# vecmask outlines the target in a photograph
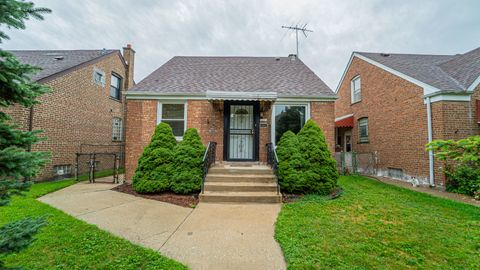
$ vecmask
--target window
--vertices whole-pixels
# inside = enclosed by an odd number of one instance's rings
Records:
[[[186,128],[186,108],[185,110],[186,104],[184,103],[175,103],[159,103],[157,111],[157,125],[161,122],[167,123],[172,127],[173,133],[177,139],[182,139],[183,135]]]
[[[368,129],[368,118],[362,118],[358,120],[359,126],[359,142],[361,143],[365,143],[369,142]]]
[[[117,75],[113,74],[112,74],[111,78],[110,93],[110,97],[119,100],[121,99],[121,77]]]
[[[361,99],[361,83],[360,76],[358,76],[351,80],[351,103],[355,103],[360,101]]]
[[[304,104],[298,105],[278,104],[274,105],[273,114],[273,118],[274,120],[272,128],[272,132],[273,136],[272,140],[277,144],[284,133],[289,130],[297,134],[304,125],[306,121],[309,117],[307,116],[308,112],[308,105]]]
[[[389,166],[388,171],[388,176],[395,179],[403,179],[404,177],[403,171],[402,169],[394,168],[390,168]]]
[[[103,87],[105,86],[105,73],[101,70],[96,68],[95,67],[93,71],[93,75],[92,82],[96,84]]]
[[[112,123],[112,140],[115,141],[122,141],[122,119],[120,118],[113,118]]]
[[[71,174],[71,172],[72,166],[68,164],[69,165],[55,165],[53,168],[55,174],[60,176],[62,175],[66,175]]]

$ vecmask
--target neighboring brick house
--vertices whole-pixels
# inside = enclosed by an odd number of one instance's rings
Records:
[[[454,55],[424,55],[369,53],[357,52],[353,53],[337,88],[338,99],[335,104],[337,151],[376,152],[378,160],[378,175],[390,176],[406,180],[418,179],[420,183],[435,186],[444,186],[445,178],[441,169],[443,164],[434,158],[432,153],[425,152],[425,144],[434,139],[459,139],[479,134],[480,112],[480,47],[467,53]]]
[[[155,127],[158,123],[165,122],[171,125],[175,136],[180,140],[186,128],[197,128],[205,145],[209,141],[217,141],[216,159],[220,161],[251,161],[266,162],[266,143],[277,142],[281,134],[287,130],[298,132],[308,118],[315,120],[323,130],[330,149],[334,150],[334,105],[335,95],[331,89],[300,60],[295,55],[285,57],[174,57],[127,92],[126,147],[126,179],[130,180],[137,165],[137,161],[143,150],[149,143]]]
[[[52,155],[52,160],[42,171],[36,180],[42,180],[73,175],[76,157],[75,153],[79,152],[81,144],[123,144],[123,129],[124,102],[122,93],[133,85],[134,51],[129,44],[123,50],[123,57],[119,50],[59,50],[11,51],[21,62],[42,68],[40,72],[32,76],[33,80],[51,87],[51,92],[43,95],[38,99],[41,103],[30,108],[26,108],[16,105],[6,110],[24,130],[43,130],[42,136],[47,136],[47,140],[34,145],[31,151],[50,151]],[[100,163],[99,169],[103,168]]]

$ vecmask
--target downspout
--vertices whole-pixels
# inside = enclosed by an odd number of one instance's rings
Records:
[[[425,102],[426,100],[427,110],[427,116],[428,136],[428,141],[429,143],[433,141],[432,119],[431,104],[431,99],[430,97],[426,97]],[[428,154],[429,156],[429,181],[430,187],[434,187],[435,186],[434,173],[434,157],[433,150],[429,150]]]

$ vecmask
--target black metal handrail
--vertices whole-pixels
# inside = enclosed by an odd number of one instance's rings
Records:
[[[202,180],[201,193],[204,193],[204,187],[206,178],[208,171],[211,166],[211,165],[215,163],[216,153],[216,147],[217,143],[212,141],[211,141],[209,142],[208,143],[207,148],[205,151],[203,159],[203,173]]]
[[[279,163],[275,148],[273,145],[273,143],[268,143],[266,144],[267,152],[267,164],[271,166],[272,169],[275,176],[277,187],[277,194],[280,194],[280,188],[278,178],[278,163]]]

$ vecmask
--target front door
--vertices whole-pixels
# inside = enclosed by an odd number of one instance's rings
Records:
[[[225,135],[224,133],[225,141],[225,149],[224,154],[225,160],[232,161],[258,161],[258,140],[259,102],[225,102]]]

